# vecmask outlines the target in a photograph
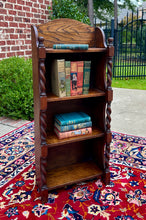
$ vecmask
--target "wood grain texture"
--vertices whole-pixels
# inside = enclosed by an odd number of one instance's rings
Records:
[[[58,146],[62,144],[66,144],[74,142],[81,141],[89,139],[91,139],[103,136],[105,134],[102,131],[97,128],[93,128],[92,133],[92,134],[78,136],[76,137],[72,137],[64,139],[58,139],[58,138],[55,134],[54,132],[49,133],[46,139],[46,141],[48,145],[48,147]]]
[[[39,187],[40,185],[41,187],[41,180],[40,163],[41,151],[40,146],[41,142],[40,135],[40,100],[39,81],[39,67],[38,62],[39,64],[38,51],[38,47],[39,43],[38,38],[38,32],[36,27],[35,26],[31,26],[31,33],[32,51],[32,56],[33,74],[33,85],[34,103],[34,122],[35,140],[35,154],[36,174],[36,181]]]
[[[71,100],[80,99],[89,98],[96,97],[105,96],[105,92],[104,92],[100,90],[89,90],[89,93],[87,94],[78,95],[74,96],[62,97],[57,97],[56,95],[52,94],[53,93],[48,94],[47,99],[48,102],[53,102],[57,101],[57,102],[65,100]]]
[[[72,164],[68,166],[58,168],[54,169],[48,171],[47,176],[47,185],[49,189],[54,188],[56,188],[64,186],[83,181],[97,177],[103,173],[94,162],[90,161],[88,162]]]
[[[37,26],[39,35],[45,39],[44,43],[45,47],[52,48],[54,43],[55,44],[65,44],[63,43],[70,44],[88,44],[90,48],[91,47],[105,47],[105,45],[103,33],[100,29],[97,30],[97,34],[96,35],[98,39],[98,44],[95,42],[97,42],[95,36],[95,29],[92,27],[86,24],[80,22],[76,20],[64,18],[60,18],[62,19],[56,19],[45,24],[42,24]]]

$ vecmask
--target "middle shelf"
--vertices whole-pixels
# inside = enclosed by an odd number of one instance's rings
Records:
[[[58,146],[63,144],[67,144],[75,142],[83,141],[84,140],[96,138],[104,136],[104,132],[97,128],[93,127],[92,132],[92,134],[83,135],[79,136],[73,137],[62,139],[58,139],[54,132],[51,132],[47,134],[46,142],[48,146],[49,147],[53,147]]]
[[[47,102],[63,101],[68,100],[82,99],[87,98],[98,97],[105,96],[105,92],[100,90],[95,89],[93,90],[89,90],[89,92],[90,93],[86,94],[71,96],[59,97],[51,93],[47,94]]]

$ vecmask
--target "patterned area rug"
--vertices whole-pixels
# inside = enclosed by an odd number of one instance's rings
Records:
[[[77,220],[93,220],[97,219],[104,220],[139,220],[146,219],[146,171],[145,167],[146,163],[146,138],[137,137],[113,132],[113,138],[111,146],[110,162],[111,180],[110,185],[106,186],[99,180],[92,181],[78,184],[71,187],[50,192],[47,204],[41,204],[40,197],[35,184],[34,144],[34,136],[33,123],[29,123],[14,131],[0,138],[0,220],[12,219],[10,220],[25,219],[47,219],[54,220],[58,219]]]

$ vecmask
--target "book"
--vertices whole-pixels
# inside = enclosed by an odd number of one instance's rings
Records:
[[[52,64],[51,77],[51,83],[53,95],[54,93],[57,96],[62,97],[66,96],[65,78],[65,61],[64,59],[60,59],[60,60],[55,59]]]
[[[78,61],[77,64],[77,94],[79,95],[83,93],[83,71],[84,61]]]
[[[54,44],[53,47],[53,49],[65,49],[80,50],[88,50],[89,46],[88,44]]]
[[[70,61],[65,61],[65,67],[66,81],[66,96],[70,96]]]
[[[66,125],[63,126],[59,125],[56,121],[54,124],[55,129],[56,128],[61,132],[69,131],[74,130],[75,130],[88,127],[92,127],[92,121],[87,121],[89,122],[85,122],[76,124]]]
[[[84,128],[70,131],[62,132],[61,132],[55,128],[54,127],[54,132],[55,132],[59,139],[64,139],[65,138],[72,137],[76,136],[83,135],[91,134],[92,132],[92,127],[87,127],[89,128]]]
[[[91,117],[87,114],[83,112],[69,112],[71,113],[56,114],[55,116],[55,120],[58,124],[62,126],[63,125],[68,125],[81,123],[91,121]]]
[[[84,66],[83,81],[83,94],[88,94],[89,92],[90,77],[91,62],[92,61],[84,61]]]
[[[77,61],[71,61],[71,68],[70,73],[71,71],[70,75],[71,79],[70,77],[70,95],[73,96],[77,95]]]

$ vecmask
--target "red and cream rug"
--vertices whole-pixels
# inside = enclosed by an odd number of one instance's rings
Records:
[[[139,220],[146,219],[146,138],[139,137],[113,132],[113,138],[111,146],[110,162],[111,180],[110,185],[106,186],[99,180],[82,183],[69,187],[50,192],[48,198],[48,203],[42,205],[39,193],[35,184],[34,141],[34,135],[33,122],[27,124],[0,138],[0,220],[4,220],[8,219],[13,220],[33,219],[56,220],[58,219],[77,220]]]

